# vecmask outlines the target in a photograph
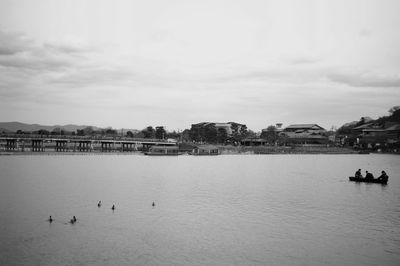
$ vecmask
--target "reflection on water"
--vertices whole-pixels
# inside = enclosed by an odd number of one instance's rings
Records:
[[[400,260],[400,169],[398,155],[232,155],[212,157],[181,156],[177,157],[154,157],[121,155],[53,156],[0,156],[0,265],[397,265]],[[348,182],[348,177],[359,168],[378,174],[383,169],[390,175],[388,186]],[[75,224],[67,223],[74,215],[78,219]],[[46,222],[50,214],[55,220],[52,224]],[[102,206],[96,206],[101,199]],[[110,210],[115,203],[116,210]]]

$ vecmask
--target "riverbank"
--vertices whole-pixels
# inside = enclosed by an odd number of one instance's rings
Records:
[[[219,150],[220,150],[221,154],[356,154],[359,152],[349,148],[338,147],[324,146],[254,146],[250,147],[244,146],[218,146]]]
[[[220,154],[226,155],[233,154],[303,154],[355,154],[359,153],[359,152],[350,148],[335,147],[317,146],[254,146],[250,147],[244,146],[222,145],[218,147]],[[31,151],[4,151],[0,152],[0,156],[23,155],[144,155],[144,153],[140,151],[125,152],[117,151],[106,152],[94,151],[85,152],[63,151],[64,152],[56,151],[45,151],[47,150],[35,152]]]

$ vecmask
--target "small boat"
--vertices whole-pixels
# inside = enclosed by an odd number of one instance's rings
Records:
[[[372,183],[377,183],[386,185],[388,181],[388,180],[372,179],[367,179],[360,177],[362,178],[358,177],[349,177],[349,181],[359,182]]]

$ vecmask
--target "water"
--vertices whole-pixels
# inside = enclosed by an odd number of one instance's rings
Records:
[[[133,155],[61,155],[55,156],[36,155],[32,156],[0,156],[0,265],[400,265],[400,157],[393,155],[231,155],[211,157],[202,156],[152,157]],[[348,181],[348,177],[359,168],[378,174],[383,169],[390,175],[388,186],[376,184],[359,184]],[[79,221],[75,224],[68,223],[74,214]],[[52,224],[46,222],[50,214],[55,220]],[[104,204],[100,208],[96,207],[99,200]],[[116,211],[110,210],[115,203]],[[153,200],[157,206],[151,207]]]

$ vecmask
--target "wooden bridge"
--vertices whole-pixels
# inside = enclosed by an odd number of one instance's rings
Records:
[[[90,138],[86,137],[78,138],[74,137],[70,138],[67,137],[63,138],[41,137],[0,137],[0,151],[13,152],[26,152],[24,151],[39,152],[51,151],[60,152],[125,152],[144,151],[148,151],[150,147],[155,145],[168,146],[176,146],[178,143],[157,139],[134,139],[122,138],[118,139],[102,138]]]

